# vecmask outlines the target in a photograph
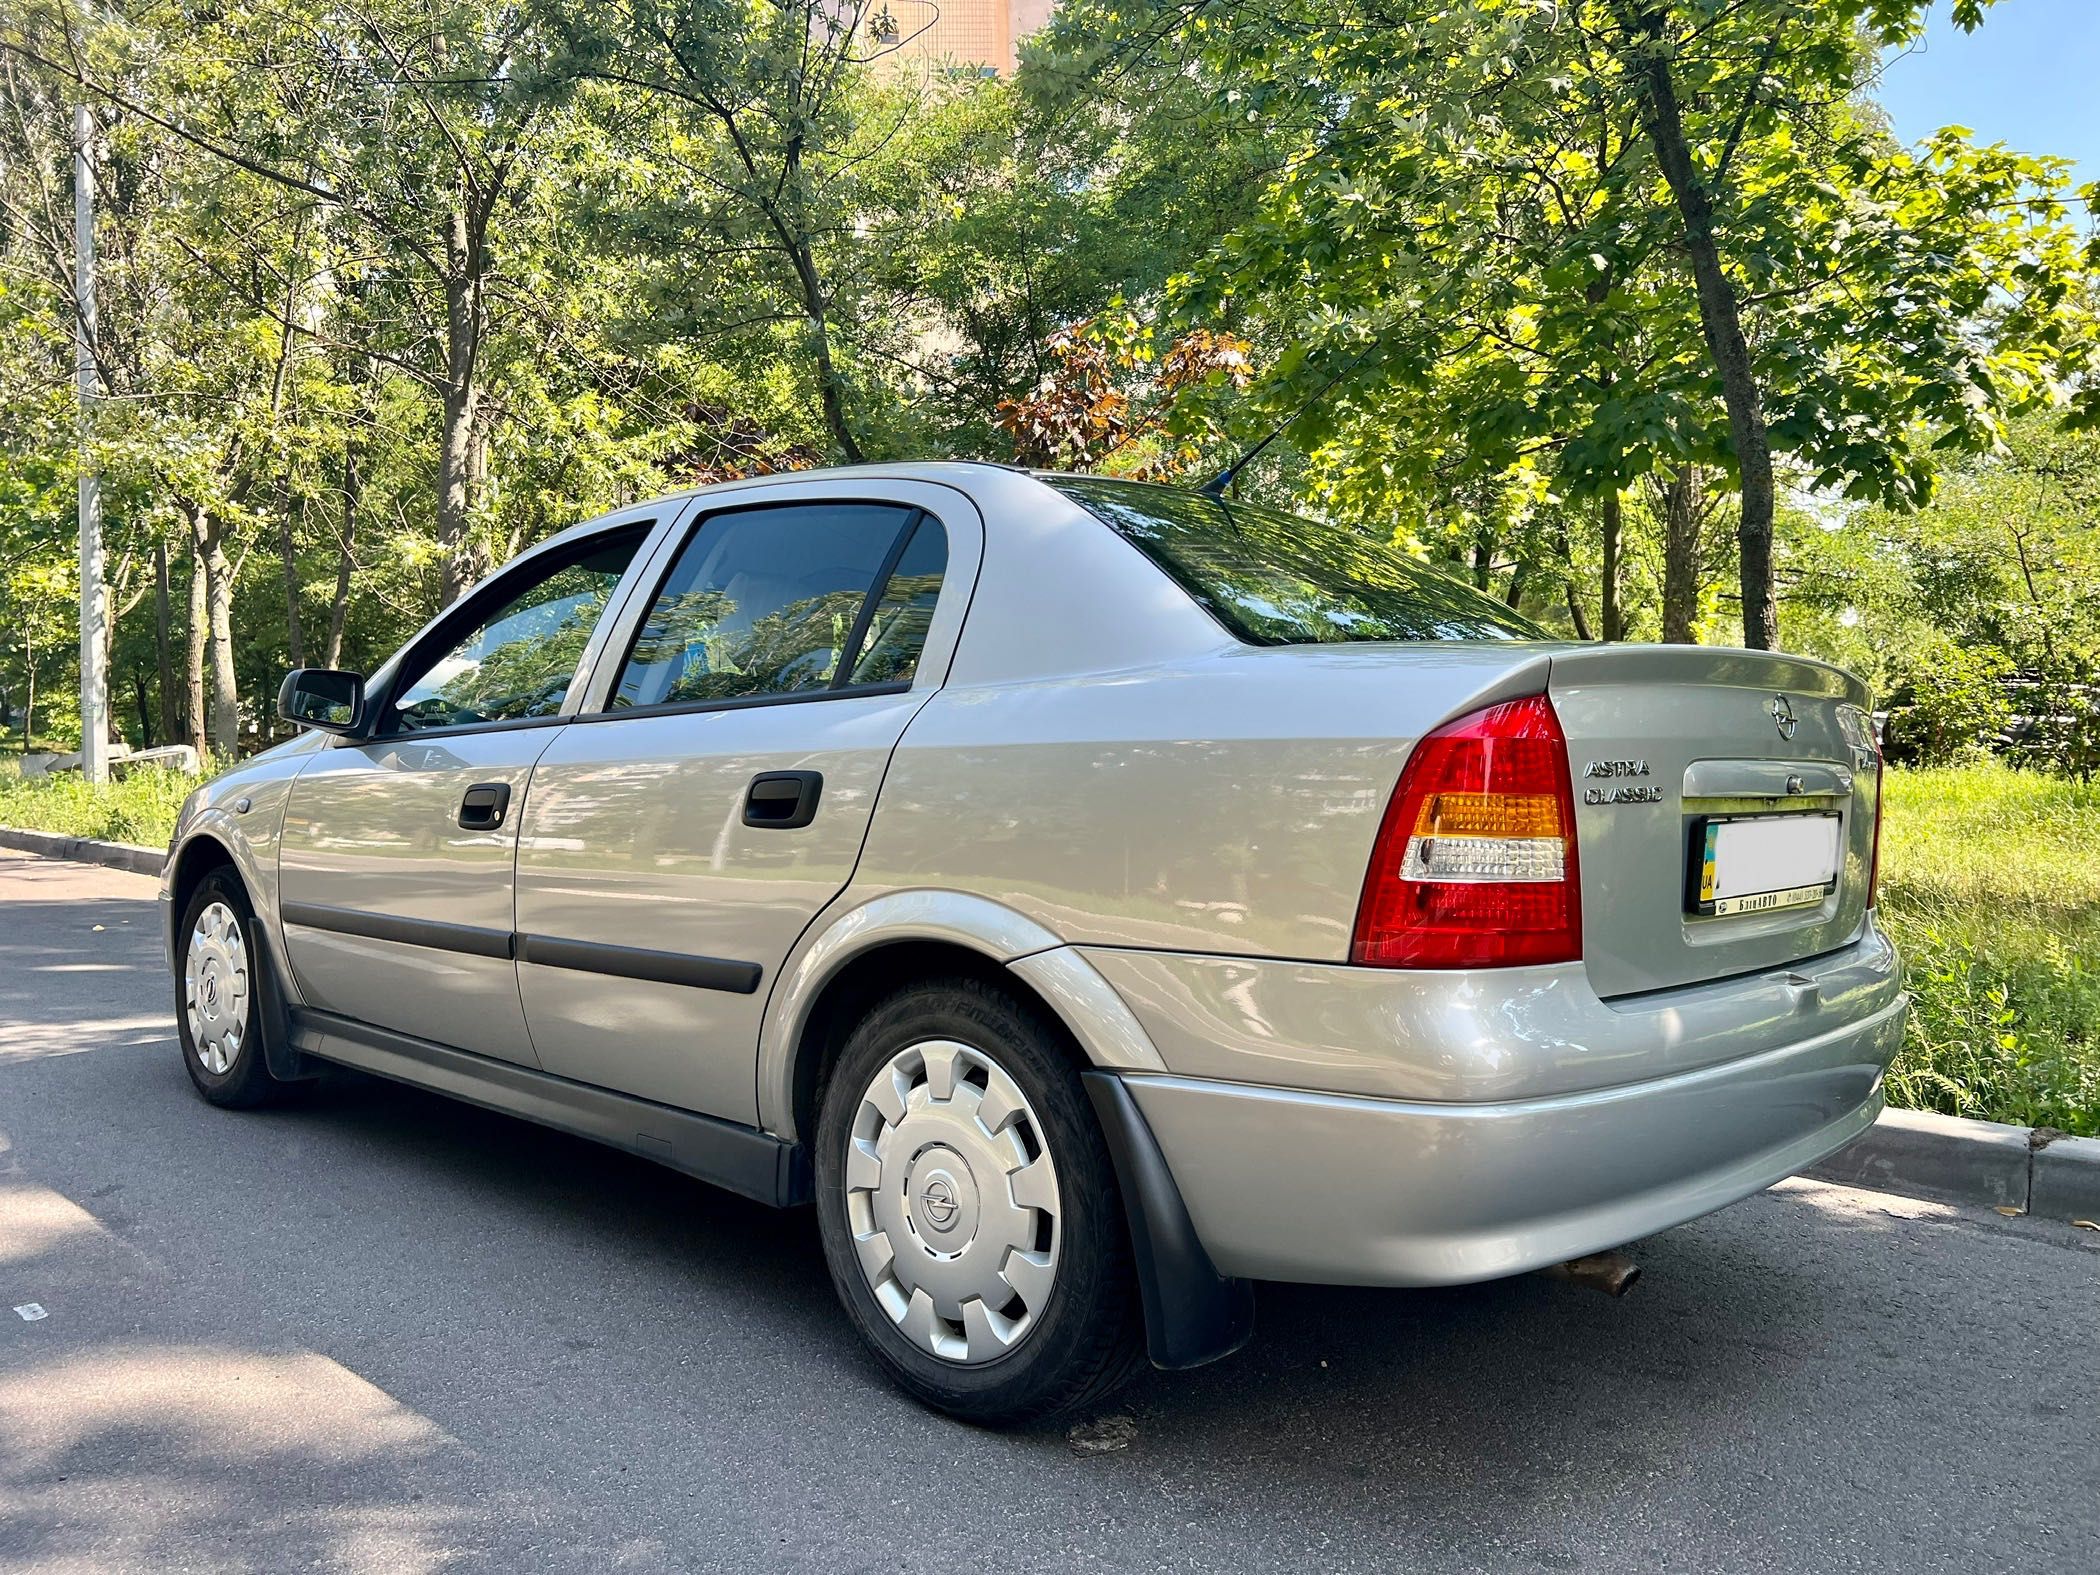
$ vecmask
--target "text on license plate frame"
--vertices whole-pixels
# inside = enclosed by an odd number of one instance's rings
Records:
[[[1835,889],[1844,865],[1843,816],[1838,811],[1780,812],[1742,815],[1715,815],[1694,818],[1690,830],[1686,871],[1686,913],[1703,917],[1729,917],[1820,905]],[[1812,871],[1782,871],[1783,884],[1759,890],[1732,890],[1720,867],[1728,851],[1722,828],[1748,822],[1828,823],[1830,873],[1820,881],[1812,878]],[[1777,850],[1783,859],[1798,858],[1805,851],[1813,855],[1814,847]]]

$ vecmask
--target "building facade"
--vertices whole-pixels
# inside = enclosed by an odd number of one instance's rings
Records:
[[[879,0],[870,20],[893,31],[899,55],[927,63],[974,67],[1002,74],[1011,72],[1018,63],[1018,43],[1050,21],[1055,0]]]

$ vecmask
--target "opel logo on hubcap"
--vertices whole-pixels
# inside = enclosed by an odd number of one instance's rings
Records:
[[[1794,736],[1797,728],[1797,719],[1789,701],[1784,694],[1773,697],[1768,709],[1782,738],[1789,740]]]
[[[921,1194],[921,1208],[929,1224],[938,1230],[944,1230],[952,1226],[961,1210],[953,1184],[945,1175],[937,1175],[928,1181]]]

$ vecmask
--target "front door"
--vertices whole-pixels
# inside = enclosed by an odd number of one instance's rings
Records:
[[[559,734],[559,713],[595,628],[647,532],[643,523],[551,547],[495,577],[423,637],[371,698],[379,717],[372,737],[319,750],[291,788],[280,848],[280,897],[289,961],[309,1006],[484,1055],[535,1065],[518,996],[514,963],[513,882],[517,838],[535,762]]]
[[[978,556],[977,522],[955,493],[897,483],[888,497],[806,497],[760,506],[719,505],[677,543],[651,597],[635,597],[618,663],[609,650],[599,697],[572,720],[537,763],[518,853],[519,982],[534,1042],[546,1071],[747,1124],[756,1121],[755,1056],[761,1013],[775,973],[808,923],[846,884],[857,861],[887,762],[910,717],[941,678]],[[912,500],[916,493],[946,500],[942,517]]]

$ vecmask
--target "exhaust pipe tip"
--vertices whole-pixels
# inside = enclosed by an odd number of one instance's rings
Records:
[[[1621,1251],[1610,1250],[1588,1255],[1550,1266],[1539,1272],[1549,1277],[1566,1280],[1616,1298],[1625,1295],[1639,1279],[1641,1272],[1639,1265]]]

